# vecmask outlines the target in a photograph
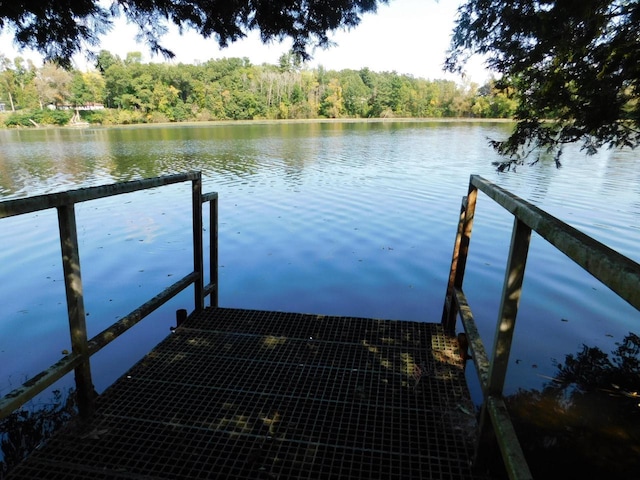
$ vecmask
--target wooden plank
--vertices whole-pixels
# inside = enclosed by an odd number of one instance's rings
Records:
[[[210,306],[214,307],[218,307],[219,301],[218,297],[219,293],[218,282],[219,282],[218,273],[218,199],[216,193],[216,197],[210,200],[210,222],[209,227],[210,233],[210,237],[209,241],[210,245],[210,282],[214,287],[210,293]]]
[[[209,202],[213,201],[218,199],[218,193],[216,192],[210,192],[208,193],[202,194],[202,200],[203,204]]]
[[[531,235],[531,229],[518,219],[514,219],[514,224],[509,255],[506,268],[498,319],[493,347],[491,365],[487,389],[490,394],[502,394],[510,353],[520,299]]]
[[[79,412],[82,419],[89,419],[93,413],[94,389],[91,376],[90,357],[88,350],[85,311],[83,299],[83,293],[74,204],[58,206],[58,215],[63,266],[72,352],[81,357],[83,361],[75,368],[76,396]]]
[[[162,305],[193,283],[197,278],[196,274],[192,272],[173,284],[162,292],[151,299],[92,338],[88,343],[88,353],[92,355],[107,345]]]
[[[461,239],[459,256],[457,264],[455,282],[455,287],[461,289],[463,284],[463,280],[466,266],[474,220],[477,200],[477,190],[475,186],[470,183],[467,197],[466,198],[466,204],[464,220]]]
[[[487,399],[487,410],[492,422],[496,436],[508,476],[512,480],[532,480],[533,478],[528,466],[526,460],[503,399],[501,397],[489,396]]]
[[[457,316],[456,306],[454,302],[454,294],[456,277],[463,229],[465,218],[467,202],[467,197],[463,197],[462,199],[454,244],[450,269],[441,322],[446,330],[452,334],[454,333]]]
[[[4,396],[0,401],[0,419],[4,418],[33,398],[82,363],[83,357],[77,354],[72,353],[64,357],[53,365],[28,380],[22,385]]]
[[[448,284],[445,299],[442,321],[446,331],[451,334],[455,333],[455,327],[457,316],[457,311],[455,310],[454,293],[455,288],[461,289],[463,283],[470,242],[477,199],[477,188],[470,183],[469,188],[468,195],[462,199],[460,214],[452,258]]]
[[[9,200],[0,203],[0,218],[8,217],[81,202],[122,194],[129,193],[150,188],[193,180],[198,176],[200,172],[187,172],[187,173],[116,183],[108,185],[85,188],[56,193],[40,195],[24,198]]]
[[[200,172],[198,172],[197,178],[192,181],[192,218],[193,240],[193,272],[198,276],[194,281],[194,303],[196,311],[204,309],[204,280],[203,275],[204,271],[203,260],[203,242],[202,197],[202,184]]]
[[[464,329],[472,352],[472,356],[478,375],[483,392],[486,392],[489,381],[490,362],[481,338],[470,307],[464,294],[461,290],[455,289],[455,296]]]

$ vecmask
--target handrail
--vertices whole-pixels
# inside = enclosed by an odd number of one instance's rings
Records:
[[[479,460],[482,456],[480,441],[486,436],[489,429],[493,429],[508,474],[511,479],[531,479],[531,475],[504,402],[503,391],[532,230],[536,232],[631,305],[640,310],[640,265],[504,189],[477,175],[471,175],[469,185],[468,194],[462,201],[442,319],[443,326],[451,334],[455,333],[456,318],[460,316],[473,356],[484,399],[480,417],[480,435],[475,457]],[[474,219],[478,189],[515,216],[491,360],[489,360],[470,308],[462,288]]]
[[[635,308],[640,310],[640,265],[627,257],[579,231],[533,205],[523,200],[504,189],[474,174],[471,178],[471,183],[518,218],[530,228],[536,232]]]
[[[196,311],[204,308],[204,297],[210,294],[210,303],[213,307],[218,305],[217,243],[218,221],[218,193],[202,194],[202,179],[200,171],[132,181],[17,199],[0,202],[0,218],[30,213],[51,208],[57,208],[72,348],[72,352],[0,399],[0,419],[5,417],[71,371],[75,370],[76,391],[79,414],[82,419],[89,419],[93,412],[94,391],[91,376],[90,357],[190,285],[194,285],[194,302]],[[194,270],[136,309],[131,312],[88,341],[87,336],[74,204],[177,183],[192,181],[192,215],[194,258]],[[210,249],[210,282],[205,287],[203,279],[202,203],[210,203],[209,233]]]
[[[47,209],[118,195],[161,186],[189,181],[197,181],[201,179],[201,172],[188,172],[184,173],[117,183],[99,186],[83,188],[60,192],[15,199],[0,202],[0,218],[24,214]]]

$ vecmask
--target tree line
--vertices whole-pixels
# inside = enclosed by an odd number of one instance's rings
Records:
[[[465,0],[459,7],[444,68],[459,73],[472,55],[483,55],[487,67],[501,76],[505,91],[515,89],[519,98],[513,116],[515,127],[508,139],[490,141],[495,149],[506,157],[500,168],[504,170],[523,163],[532,153],[553,152],[558,165],[565,144],[577,142],[590,155],[603,148],[640,147],[640,21],[640,2],[636,0],[584,0],[580,2],[561,0]],[[356,27],[365,13],[375,13],[379,4],[387,4],[388,0],[334,0],[330,2],[274,0],[270,2],[201,0],[162,1],[158,0],[67,1],[66,8],[59,8],[59,0],[26,0],[19,2],[5,2],[0,9],[0,31],[12,34],[17,45],[41,53],[45,59],[68,68],[77,52],[93,56],[102,36],[113,28],[115,19],[123,17],[138,28],[138,35],[152,53],[174,58],[172,51],[164,45],[163,36],[173,24],[179,31],[192,30],[205,38],[214,38],[222,48],[256,30],[263,42],[288,39],[292,42],[292,50],[299,58],[308,59],[313,48],[329,46],[331,32]],[[346,99],[334,92],[341,79],[339,74],[332,89],[321,82],[318,87],[320,95],[330,99],[324,112],[317,106],[316,115],[336,114],[347,115]],[[259,105],[266,118],[279,110],[268,103]],[[388,113],[399,105],[381,103]],[[331,102],[337,100],[337,111],[331,112]],[[475,107],[481,111],[485,105],[481,100]],[[372,101],[370,116],[377,111]]]
[[[448,118],[459,117],[482,118],[510,118],[515,110],[516,102],[513,92],[498,89],[494,80],[482,86],[472,83],[460,85],[448,80],[428,80],[394,72],[375,72],[368,69],[334,71],[319,67],[312,69],[304,68],[299,56],[290,52],[282,55],[277,64],[254,65],[246,58],[226,58],[195,64],[144,63],[140,52],[128,53],[125,59],[104,50],[97,55],[94,70],[84,72],[76,69],[67,70],[50,61],[39,67],[19,57],[13,60],[0,56],[0,103],[4,103],[5,114],[3,118],[5,126],[29,126],[36,124],[64,124],[70,121],[77,107],[82,121],[103,124],[117,124],[225,120],[339,118]],[[100,105],[105,109],[83,109]]]

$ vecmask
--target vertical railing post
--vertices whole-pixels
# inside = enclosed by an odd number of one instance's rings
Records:
[[[218,200],[217,196],[210,201],[210,224],[209,228],[210,232],[210,272],[211,282],[214,286],[214,287],[210,294],[210,303],[211,307],[218,307],[218,303],[219,299],[218,294],[219,291],[218,286]]]
[[[505,274],[497,327],[494,342],[489,377],[488,390],[490,394],[501,395],[503,389],[512,341],[520,299],[531,235],[531,228],[515,217],[509,255]]]
[[[93,415],[94,401],[94,389],[91,376],[90,361],[88,349],[86,323],[78,244],[75,212],[73,203],[57,207],[59,224],[62,257],[68,313],[72,350],[74,354],[80,355],[83,359],[82,363],[75,368],[76,396],[80,417],[84,420],[88,420]]]
[[[487,401],[490,396],[501,397],[503,392],[518,308],[520,301],[525,269],[531,236],[531,228],[515,217],[510,248],[506,269],[499,312],[490,365],[488,382],[484,394],[485,399],[480,418],[480,442],[487,438],[491,423],[487,409]],[[479,443],[476,453],[476,458],[481,458],[483,453],[478,450],[483,446]]]
[[[198,177],[192,181],[192,212],[194,271],[197,275],[194,285],[194,296],[195,310],[200,312],[204,307],[204,297],[203,293],[204,289],[203,266],[203,232],[202,209],[202,184],[201,175],[198,171]]]
[[[450,334],[454,334],[457,314],[457,308],[454,299],[454,294],[456,275],[460,251],[461,239],[465,221],[467,201],[467,197],[463,197],[461,205],[453,251],[449,277],[446,292],[441,322],[445,331]]]
[[[457,310],[454,299],[454,290],[462,288],[474,218],[477,198],[477,189],[470,181],[469,186],[468,195],[463,198],[452,258],[450,271],[442,317],[441,321],[445,330],[451,334],[455,333],[455,327],[457,315]]]

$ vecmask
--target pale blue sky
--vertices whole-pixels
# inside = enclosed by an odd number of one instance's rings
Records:
[[[349,31],[339,31],[332,37],[338,46],[314,52],[314,57],[309,66],[323,65],[327,69],[356,69],[367,67],[375,71],[393,71],[430,79],[444,78],[462,81],[460,77],[444,73],[442,67],[460,0],[391,0],[389,4],[380,6],[377,14],[366,14],[358,27]],[[290,48],[288,42],[263,45],[255,32],[225,49],[219,49],[214,39],[203,39],[193,32],[188,32],[181,37],[176,31],[172,31],[165,38],[164,44],[177,55],[173,61],[187,63],[225,57],[248,57],[253,64],[276,63],[279,56]],[[113,31],[104,38],[101,47],[123,57],[130,51],[141,51],[145,61],[166,61],[160,57],[151,57],[145,45],[135,43],[135,28],[121,20],[116,25]],[[10,37],[5,34],[0,37],[0,52],[11,58],[20,55],[40,63],[40,57],[30,52],[18,52],[13,48]],[[467,77],[480,84],[489,77],[478,58],[468,65]],[[75,60],[78,68],[87,69],[83,59],[79,57]]]

